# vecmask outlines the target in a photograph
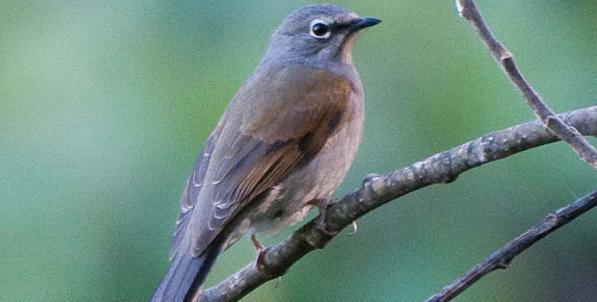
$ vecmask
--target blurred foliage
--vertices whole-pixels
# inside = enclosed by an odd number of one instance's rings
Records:
[[[275,27],[289,12],[312,1],[2,1],[0,8],[0,301],[146,301],[166,269],[169,244],[182,187],[198,150],[234,92],[257,64]],[[467,173],[452,184],[432,187],[416,192],[361,219],[359,234],[353,238],[343,234],[327,248],[306,257],[280,281],[270,283],[249,296],[245,301],[420,301],[553,210],[596,188],[597,175],[563,144],[555,144],[526,152]],[[376,15],[385,22],[361,35],[353,54],[366,89],[368,121],[360,154],[338,195],[355,188],[366,173],[389,171],[490,131],[533,119],[529,109],[494,64],[468,24],[458,17],[451,1],[363,1],[337,1],[363,15]],[[515,54],[524,73],[556,110],[565,111],[597,103],[597,5],[595,1],[482,1],[478,3],[496,33]],[[461,301],[590,301],[597,295],[596,211],[592,212],[538,244],[514,262],[510,269],[489,276],[456,300]],[[222,256],[209,279],[211,285],[255,257],[249,243],[245,239]],[[287,232],[263,241],[272,245],[287,236]]]

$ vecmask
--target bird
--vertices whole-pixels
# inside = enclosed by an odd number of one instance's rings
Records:
[[[364,94],[362,82],[352,60],[352,48],[357,32],[382,22],[376,17],[363,17],[336,4],[318,4],[302,7],[288,15],[272,35],[269,46],[255,70],[233,97],[199,153],[182,195],[171,248],[169,269],[151,298],[150,302],[181,302],[194,301],[200,296],[201,286],[219,254],[246,235],[251,235],[257,248],[261,247],[254,235],[258,233],[273,234],[301,220],[320,201],[328,201],[345,177],[356,155],[363,131],[364,117]]]

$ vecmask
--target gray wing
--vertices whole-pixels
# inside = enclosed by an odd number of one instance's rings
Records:
[[[176,222],[169,256],[171,260],[180,246],[184,236],[184,231],[187,226],[198,199],[199,194],[204,185],[204,181],[210,159],[215,147],[218,134],[215,130],[207,140],[202,150],[197,157],[193,170],[186,183],[180,202],[180,210]]]
[[[237,132],[230,144],[223,144],[222,150],[216,146],[215,155],[210,161],[210,167],[204,180],[205,192],[201,192],[187,224],[186,232],[189,232],[188,241],[181,242],[186,251],[187,243],[191,244],[192,256],[198,256],[215,238],[225,227],[226,223],[237,213],[257,196],[278,183],[287,175],[290,170],[304,158],[305,154],[296,141],[281,142],[269,144],[250,136]]]
[[[229,142],[218,141],[213,147],[208,144],[204,150],[212,150],[202,152],[205,156],[199,160],[187,184],[187,188],[182,198],[181,209],[171,253],[171,258],[177,253],[190,251],[193,256],[199,256],[202,252],[224,229],[229,220],[257,196],[282,181],[291,170],[304,159],[314,155],[320,150],[326,140],[310,133],[300,138],[268,143],[249,135],[237,131]]]
[[[215,132],[207,141],[203,150],[199,155],[192,173],[188,179],[184,192],[181,198],[181,207],[176,224],[170,255],[171,260],[182,248],[186,249],[189,239],[193,247],[193,255],[198,256],[201,252],[222,230],[226,222],[249,201],[281,180],[293,166],[303,158],[304,154],[299,147],[298,141],[279,142],[270,144],[238,132],[231,136],[231,140],[217,143],[219,133]],[[209,170],[209,166],[217,168]]]
[[[181,212],[170,257],[179,251],[197,256],[221,233],[232,218],[257,196],[281,182],[295,166],[317,154],[340,123],[353,90],[353,85],[349,80],[325,73],[301,69],[284,68],[275,75],[276,81],[269,78],[257,79],[261,85],[248,85],[241,89],[228,108],[202,153],[188,182],[181,204]],[[279,82],[298,83],[291,86],[278,85]],[[249,106],[244,103],[248,99],[255,101]]]

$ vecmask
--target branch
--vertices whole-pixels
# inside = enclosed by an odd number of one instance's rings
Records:
[[[496,251],[490,256],[454,281],[449,285],[443,288],[440,292],[429,298],[426,302],[439,302],[450,301],[481,278],[495,270],[500,269],[506,269],[509,264],[515,257],[552,232],[565,225],[579,216],[597,206],[597,191],[594,192],[555,212],[548,215],[542,221],[513,240],[503,247]]]
[[[325,213],[325,224],[322,229],[319,218],[315,218],[302,227],[281,243],[268,249],[263,260],[263,270],[256,270],[255,260],[216,286],[206,289],[200,298],[201,302],[237,301],[262,284],[283,274],[296,262],[311,251],[324,247],[339,232],[358,218],[378,207],[392,200],[429,185],[454,181],[459,175],[475,167],[510,156],[516,153],[556,141],[557,137],[545,129],[538,120],[491,133],[449,150],[437,154],[403,168],[384,175],[367,176],[358,190],[345,196],[337,202],[331,204]],[[559,115],[564,121],[575,126],[582,134],[597,136],[597,105]]]
[[[510,79],[514,86],[518,88],[537,117],[542,121],[545,126],[577,152],[580,157],[597,169],[597,150],[573,127],[567,124],[555,114],[538,93],[527,81],[517,67],[512,55],[504,45],[495,38],[487,24],[484,21],[473,0],[456,0],[456,5],[461,16],[470,22],[473,27],[478,31],[481,39],[490,51],[495,59]]]

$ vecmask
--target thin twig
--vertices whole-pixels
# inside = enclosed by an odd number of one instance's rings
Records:
[[[510,51],[500,42],[495,37],[478,10],[473,0],[456,0],[456,5],[461,16],[470,22],[473,27],[477,30],[483,42],[491,52],[494,58],[508,76],[513,84],[521,93],[538,118],[542,121],[545,126],[577,152],[580,157],[597,169],[597,150],[574,128],[562,121],[550,108],[538,93],[527,81],[517,67]]]
[[[339,232],[361,216],[392,200],[429,185],[450,182],[466,171],[484,164],[501,159],[525,150],[556,141],[557,137],[545,129],[538,120],[491,133],[447,151],[442,152],[406,167],[384,175],[368,176],[358,190],[345,196],[339,201],[330,205],[326,213],[325,224],[322,231],[321,220],[315,218],[302,227],[281,243],[270,248],[263,259],[263,270],[256,269],[255,260],[219,284],[205,290],[200,298],[202,302],[236,301],[267,281],[283,275],[294,263],[313,250],[322,248],[335,237],[332,233]],[[597,136],[597,105],[560,115],[562,119],[574,126],[585,135]]]
[[[579,216],[597,206],[597,191],[578,200],[573,203],[554,212],[548,215],[540,222],[495,252],[433,296],[429,298],[426,302],[443,302],[451,300],[484,276],[498,269],[506,269],[511,261],[515,257],[552,232],[565,225]]]

